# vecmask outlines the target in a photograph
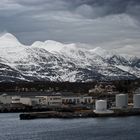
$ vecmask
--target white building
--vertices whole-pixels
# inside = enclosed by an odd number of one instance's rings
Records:
[[[40,103],[39,98],[25,97],[21,97],[20,99],[20,103],[26,105],[31,106],[38,105]]]
[[[12,104],[20,104],[20,96],[13,96],[12,99]]]
[[[62,103],[65,104],[73,104],[71,103],[76,104],[80,104],[81,102],[81,97],[67,96],[69,97],[62,97]]]
[[[42,104],[50,106],[61,106],[62,104],[62,100],[61,95],[49,95],[45,96],[36,96],[36,98],[39,98],[40,102],[40,104]]]
[[[0,96],[0,103],[4,104],[8,104],[12,103],[12,96],[6,95],[8,94],[3,94],[1,95]]]
[[[72,104],[70,103],[75,104],[82,104],[80,103],[86,104],[90,104],[94,101],[93,100],[91,96],[67,96],[65,97],[66,96],[62,97],[62,103],[67,104]]]
[[[90,104],[93,103],[93,100],[91,96],[83,96],[85,97],[81,97],[81,102],[86,104]]]

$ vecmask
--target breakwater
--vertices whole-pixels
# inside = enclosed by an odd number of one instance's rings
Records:
[[[107,113],[96,113],[92,111],[94,110],[81,110],[72,112],[68,112],[54,111],[38,112],[21,113],[19,116],[21,120],[35,119],[42,118],[72,118],[70,119],[75,118],[86,118],[103,117],[112,117],[127,116],[131,116],[140,115],[140,109],[113,109],[114,112],[109,114]]]

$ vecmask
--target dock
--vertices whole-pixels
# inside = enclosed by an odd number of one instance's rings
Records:
[[[67,118],[65,119],[81,118],[88,118],[105,117],[118,117],[129,116],[133,116],[140,115],[140,109],[113,109],[114,113],[109,114],[107,113],[96,113],[92,110],[84,110],[73,112],[65,112],[53,111],[39,112],[35,112],[21,113],[19,116],[20,120],[28,120],[32,119],[47,118],[58,118],[62,119]]]

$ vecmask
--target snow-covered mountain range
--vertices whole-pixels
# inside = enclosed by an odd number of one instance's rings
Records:
[[[4,82],[25,81],[32,81],[36,80],[45,81],[57,81],[84,82],[96,80],[106,80],[127,79],[131,79],[140,78],[140,58],[132,56],[117,54],[113,52],[105,50],[99,47],[91,50],[77,47],[77,44],[63,44],[59,42],[48,40],[44,42],[38,41],[34,42],[31,46],[26,46],[22,44],[18,41],[16,37],[9,33],[7,33],[0,37],[0,82]]]

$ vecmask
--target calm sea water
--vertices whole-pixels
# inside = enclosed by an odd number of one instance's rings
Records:
[[[18,116],[20,115],[18,114],[14,114],[10,113],[12,114],[0,114],[0,140],[140,140],[140,117],[131,117],[109,118],[100,118],[80,119],[48,119],[26,120],[19,120]]]

